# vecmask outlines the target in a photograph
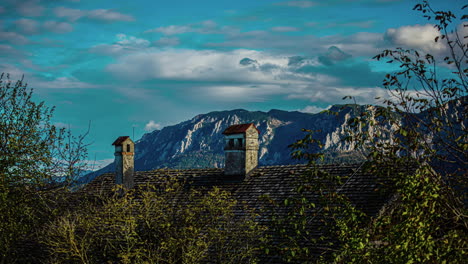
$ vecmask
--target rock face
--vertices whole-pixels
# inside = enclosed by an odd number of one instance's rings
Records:
[[[245,123],[253,123],[260,130],[259,141],[259,165],[276,165],[298,163],[291,159],[289,145],[299,139],[304,138],[304,133],[300,130],[304,128],[322,131],[317,133],[317,137],[327,144],[328,148],[346,152],[353,150],[353,146],[342,144],[338,138],[345,133],[346,123],[353,111],[351,107],[342,109],[338,106],[331,111],[339,111],[339,115],[331,115],[326,113],[312,114],[274,110],[267,112],[251,112],[244,110],[238,110],[215,112],[199,115],[188,121],[146,134],[136,143],[135,166],[137,170],[147,170],[164,167],[179,168],[224,167],[224,136],[222,132],[231,125]]]
[[[190,168],[217,168],[224,167],[225,161],[224,149],[225,145],[223,131],[228,127],[235,124],[254,123],[259,130],[258,166],[295,164],[303,162],[291,158],[289,145],[304,137],[303,128],[314,131],[314,138],[320,141],[324,146],[324,151],[327,158],[325,162],[339,163],[360,161],[364,157],[355,148],[355,143],[351,141],[346,142],[341,139],[347,136],[348,121],[366,112],[372,121],[377,110],[377,106],[345,105],[335,105],[328,110],[314,114],[303,113],[295,111],[291,112],[278,110],[270,110],[269,112],[238,110],[221,111],[198,115],[187,121],[145,134],[135,144],[135,170],[143,171],[166,167],[179,169]],[[467,110],[467,96],[446,106],[446,110],[453,118],[456,129],[466,131],[467,121],[464,117]],[[370,136],[394,131],[397,127],[380,127],[362,128],[358,129],[366,129]],[[114,171],[115,165],[111,164],[104,168],[84,177],[82,182],[88,182],[96,176],[105,172]],[[428,112],[423,112],[417,115],[420,120],[430,121],[430,116]],[[435,140],[431,140],[431,144],[440,144]],[[390,141],[394,140],[389,136],[386,140]],[[311,153],[319,149],[310,149]],[[428,138],[433,137],[429,131]]]
[[[279,110],[272,110],[268,112],[254,111],[248,111],[240,109],[227,111],[221,111],[198,115],[187,121],[145,134],[135,144],[135,169],[141,171],[165,167],[172,168],[191,168],[224,167],[224,136],[222,132],[231,125],[246,123],[254,123],[259,130],[259,149],[258,154],[259,166],[270,165],[300,164],[302,161],[293,160],[290,155],[291,151],[288,146],[299,139],[303,138],[305,134],[300,130],[304,128],[318,131],[316,135],[326,146],[330,153],[351,154],[354,146],[341,142],[340,138],[346,134],[346,122],[358,112],[363,111],[369,107],[353,105],[348,106],[336,105],[330,109],[331,114],[325,112],[314,114],[303,113],[295,111],[291,112]],[[114,170],[115,164],[111,164],[95,173],[98,174]]]

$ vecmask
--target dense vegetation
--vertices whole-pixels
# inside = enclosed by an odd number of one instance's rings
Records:
[[[0,263],[198,263],[209,260],[219,263],[252,263],[258,261],[258,254],[279,254],[284,261],[299,262],[370,263],[463,263],[466,259],[468,243],[468,224],[466,204],[468,136],[466,118],[468,87],[468,49],[466,39],[456,28],[451,32],[456,17],[451,11],[434,11],[426,0],[414,7],[434,22],[441,35],[434,40],[444,42],[448,51],[445,57],[439,58],[413,50],[397,49],[384,51],[374,58],[398,64],[400,70],[387,74],[383,84],[394,96],[381,102],[385,106],[361,112],[349,122],[349,136],[343,140],[355,143],[367,161],[361,167],[384,180],[376,189],[389,197],[389,204],[378,215],[368,215],[340,190],[353,175],[338,178],[313,168],[317,161],[330,158],[314,151],[322,146],[314,137],[314,131],[308,130],[305,138],[291,145],[294,157],[308,160],[312,167],[310,173],[301,177],[296,196],[287,199],[276,208],[287,212],[284,216],[273,219],[270,227],[258,224],[259,212],[238,203],[228,192],[215,188],[208,190],[185,190],[181,179],[165,178],[157,188],[151,186],[131,191],[116,189],[112,196],[88,195],[84,192],[70,192],[68,187],[83,168],[86,151],[85,136],[73,137],[69,131],[58,129],[50,122],[54,110],[32,100],[32,92],[21,80],[14,83],[2,74],[0,81],[0,212]],[[323,224],[322,237],[314,241],[308,240],[309,224],[318,217]],[[277,232],[286,243],[280,245],[271,243],[265,236],[266,227]],[[436,70],[442,62],[451,74],[439,76]],[[237,209],[246,213],[236,216]],[[317,256],[318,246],[323,253]]]
[[[398,65],[400,69],[386,75],[383,85],[391,94],[391,98],[383,99],[382,104],[387,107],[378,107],[370,111],[363,111],[349,122],[349,136],[343,140],[355,142],[358,148],[362,149],[367,161],[361,165],[372,174],[382,179],[376,190],[391,195],[387,205],[378,215],[368,215],[339,190],[354,176],[335,177],[314,169],[308,175],[304,175],[306,184],[298,185],[297,190],[299,199],[289,199],[284,203],[294,203],[286,219],[279,220],[291,224],[287,235],[289,243],[281,248],[286,261],[340,263],[466,263],[468,242],[468,218],[467,203],[468,127],[466,115],[468,108],[468,45],[462,29],[468,25],[453,25],[457,20],[451,11],[434,11],[426,0],[413,8],[423,13],[428,20],[433,21],[440,34],[434,41],[443,42],[448,51],[441,59],[432,55],[404,49],[385,50],[373,58]],[[305,130],[307,137],[291,145],[294,157],[308,160],[312,166],[325,157],[322,153],[309,151],[321,147],[321,142],[314,138],[315,131]],[[296,242],[303,240],[309,231],[307,227],[314,215],[303,215],[307,211],[318,212],[324,225],[324,235],[308,247]],[[306,187],[321,199],[310,200],[302,194]],[[323,247],[324,253],[318,257],[310,250],[315,247]],[[449,74],[439,73],[439,66],[450,70]],[[466,20],[468,16],[464,15],[460,20]]]
[[[48,248],[47,263],[201,263],[209,260],[219,263],[252,263],[256,261],[256,253],[260,245],[265,242],[263,235],[263,228],[255,220],[256,214],[235,201],[228,192],[215,188],[208,191],[196,190],[184,191],[182,182],[174,178],[161,179],[157,188],[149,186],[143,190],[141,189],[123,193],[116,189],[115,195],[106,198],[98,197],[99,203],[94,200],[81,204],[80,208],[72,210],[50,222],[45,228],[42,241]],[[234,215],[235,208],[244,210],[246,214],[242,216]]]
[[[78,175],[83,168],[82,158],[86,155],[86,145],[83,141],[85,136],[73,137],[69,131],[57,128],[50,122],[54,109],[46,107],[43,102],[37,104],[32,98],[32,92],[22,80],[13,83],[8,76],[1,74],[0,79],[0,211],[0,263],[10,263],[24,255],[20,247],[22,244],[21,240],[27,238],[35,240],[37,230],[54,216],[54,210],[49,207],[48,198],[50,188],[70,182]]]

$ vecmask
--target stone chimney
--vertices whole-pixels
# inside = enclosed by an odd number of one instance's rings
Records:
[[[258,164],[258,153],[259,145],[258,141],[259,131],[252,122],[248,124],[232,125],[226,129],[223,133],[225,136],[225,175],[248,175]]]
[[[119,137],[111,144],[115,146],[115,183],[118,184],[123,185],[124,188],[129,189],[134,187],[134,143],[128,135]]]

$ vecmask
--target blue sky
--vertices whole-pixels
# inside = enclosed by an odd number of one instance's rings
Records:
[[[93,143],[89,148],[90,159],[103,164],[113,159],[112,141],[118,136],[135,134],[137,139],[147,132],[189,119],[200,113],[240,108],[265,111],[275,109],[317,112],[333,104],[343,103],[341,98],[346,95],[354,95],[358,103],[375,103],[375,96],[386,96],[386,91],[381,88],[381,81],[390,66],[372,61],[372,57],[385,48],[406,47],[437,54],[445,52],[445,46],[432,42],[437,33],[433,27],[412,8],[418,2],[410,0],[360,0],[296,1],[239,0],[235,1],[181,0],[164,1],[146,0],[122,1],[112,0],[1,0],[0,5],[0,71],[10,73],[12,79],[18,79],[22,74],[30,87],[34,88],[37,98],[56,108],[54,120],[57,125],[70,127],[75,134],[83,133],[91,120],[91,129],[88,140]],[[430,1],[436,9],[459,10],[465,1],[458,0]]]

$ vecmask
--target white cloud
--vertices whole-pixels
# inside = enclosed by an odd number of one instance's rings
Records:
[[[27,38],[22,35],[19,34],[14,32],[1,32],[0,30],[0,41],[6,41],[12,43],[12,44],[21,45],[27,44],[29,41]]]
[[[107,55],[111,56],[116,55],[122,55],[125,51],[125,47],[122,46],[117,44],[98,44],[98,45],[91,47],[89,50],[90,53],[95,53],[103,55]]]
[[[106,9],[85,10],[75,9],[63,7],[57,7],[53,10],[55,15],[60,18],[66,18],[70,21],[75,21],[81,18],[86,17],[92,20],[104,22],[130,21],[134,21],[134,18],[132,16],[120,13],[112,10]]]
[[[170,79],[204,81],[236,81],[256,83],[286,83],[295,82],[295,79],[310,79],[310,76],[302,74],[290,72],[286,70],[289,60],[287,56],[274,56],[262,52],[251,50],[237,50],[225,52],[210,50],[170,49],[156,49],[152,48],[139,52],[135,52],[122,57],[115,63],[107,66],[107,70],[120,78],[131,80]],[[240,64],[240,61],[245,58],[252,58],[263,63],[258,66],[253,65],[247,66]]]
[[[15,21],[14,22],[14,23],[16,27],[20,31],[25,34],[36,34],[39,30],[39,24],[36,20],[28,19],[19,19]]]
[[[86,89],[99,87],[96,85],[84,82],[72,77],[60,77],[52,79],[47,79],[31,73],[10,64],[0,64],[0,72],[9,73],[10,75],[10,80],[15,81],[20,80],[24,74],[24,80],[28,83],[30,83],[32,88],[47,89],[66,89],[75,88]]]
[[[34,84],[34,87],[52,89],[59,89],[80,88],[94,88],[98,86],[88,83],[82,82],[75,78],[71,77],[59,77],[52,80],[37,80],[31,79],[30,82]]]
[[[317,84],[310,85],[297,90],[288,95],[288,99],[307,99],[312,102],[323,103],[323,102],[332,103],[337,103],[342,101],[343,96],[353,96],[358,104],[376,104],[376,97],[389,98],[390,95],[387,90],[379,87],[358,87],[340,86],[331,84],[327,85],[326,83],[315,83]]]
[[[116,36],[118,40],[117,40],[116,44],[118,44],[122,46],[129,46],[137,48],[140,47],[145,47],[149,46],[149,41],[145,39],[137,38],[133,36],[128,36],[124,34],[117,34]]]
[[[279,26],[271,28],[272,31],[279,32],[292,32],[299,31],[299,28],[295,27],[285,26]]]
[[[130,51],[134,51],[143,49],[149,46],[151,44],[147,39],[137,38],[133,36],[129,36],[124,34],[116,34],[116,41],[112,44],[101,44],[94,46],[89,49],[89,52],[94,53],[113,56],[114,55],[123,55]]]
[[[57,7],[54,9],[54,13],[57,17],[62,18],[67,18],[68,20],[73,22],[86,15],[86,12],[82,10],[77,9],[73,9],[64,7]]]
[[[160,129],[162,127],[160,123],[156,123],[155,121],[151,120],[146,124],[144,129],[149,132],[151,131]]]
[[[265,101],[272,95],[278,95],[285,94],[289,91],[282,86],[277,84],[259,84],[257,85],[238,85],[210,86],[200,87],[197,89],[206,99],[210,99],[218,101],[227,102],[261,102]]]
[[[45,21],[43,25],[44,29],[51,32],[58,33],[67,33],[73,31],[73,28],[71,24],[65,22],[51,21]]]
[[[287,1],[285,2],[277,3],[277,5],[289,6],[294,7],[305,8],[309,8],[317,5],[317,3],[312,1]]]
[[[161,38],[153,43],[157,46],[175,46],[179,44],[180,44],[179,38],[175,37],[161,37]]]
[[[94,88],[98,86],[96,85],[79,81],[78,79],[71,77],[60,77],[53,79],[46,79],[42,77],[33,74],[10,64],[0,64],[0,72],[8,73],[10,76],[10,80],[15,81],[20,80],[24,74],[24,80],[28,83],[30,83],[32,88],[58,89],[75,88]]]
[[[407,48],[411,48],[424,51],[430,53],[439,53],[445,51],[446,47],[442,41],[436,42],[434,41],[436,37],[440,35],[440,33],[434,26],[430,24],[424,25],[418,25],[404,26],[397,28],[391,28],[386,31],[385,36],[386,40],[390,41],[394,45],[398,45],[403,46]]]
[[[15,66],[14,66],[10,64],[0,64],[0,73],[4,73],[6,78],[6,74],[9,74],[10,80],[13,81],[20,80],[22,77],[24,73],[25,72],[21,70]]]
[[[19,30],[18,31],[28,35],[38,34],[44,32],[44,31],[58,33],[67,33],[73,31],[73,28],[71,24],[65,22],[53,21],[51,20],[43,22],[42,24],[35,20],[29,19],[19,19],[14,21],[15,29]],[[18,39],[19,34],[15,33]]]
[[[187,33],[211,34],[232,34],[239,31],[239,29],[234,27],[228,26],[220,26],[215,22],[211,20],[202,21],[197,23],[193,23],[184,25],[175,25],[163,26],[145,31],[145,33],[161,33],[165,35],[175,35]]]
[[[10,45],[6,45],[0,44],[0,54],[3,56],[16,56],[20,54],[22,53],[11,46]]]
[[[124,14],[107,9],[95,9],[97,10],[92,10],[88,12],[87,17],[91,19],[106,22],[127,21],[127,22],[132,21],[134,21],[134,18],[132,16]]]
[[[247,49],[261,49],[278,50],[282,52],[285,50],[298,54],[316,55],[325,52],[331,46],[335,46],[347,53],[350,53],[353,57],[364,56],[369,57],[373,56],[383,49],[385,44],[383,34],[367,32],[361,32],[351,35],[340,35],[340,34],[321,37],[317,37],[312,35],[297,36],[297,35],[285,37],[272,32],[267,31],[255,30],[256,31],[239,32],[233,31],[225,35],[223,42],[211,43],[207,43],[206,46],[217,47],[243,47]]]
[[[116,62],[107,66],[106,70],[120,80],[136,83],[143,81],[158,80],[190,81],[194,83],[188,88],[192,99],[226,102],[258,102],[265,101],[274,96],[280,96],[290,99],[299,99],[331,104],[341,102],[341,98],[345,95],[355,96],[359,103],[373,103],[376,96],[385,97],[386,91],[377,87],[358,87],[343,85],[340,76],[335,77],[305,69],[321,66],[316,60],[308,58],[274,55],[265,52],[250,50],[237,50],[226,52],[211,50],[163,49],[149,48],[141,51],[134,52],[118,58]]]
[[[43,12],[45,9],[43,6],[39,5],[39,1],[35,0],[31,0],[27,1],[21,1],[21,3],[16,7],[18,12],[22,15],[27,16],[33,16],[31,17],[41,16]]]
[[[332,106],[330,105],[324,108],[323,107],[319,107],[314,105],[309,105],[302,109],[298,110],[298,111],[306,113],[318,113],[322,111],[330,108]]]
[[[183,26],[171,25],[169,26],[163,27],[159,27],[154,29],[145,31],[145,33],[150,33],[155,32],[162,33],[166,35],[170,35],[181,34],[186,33],[191,31],[190,27],[186,26]]]

